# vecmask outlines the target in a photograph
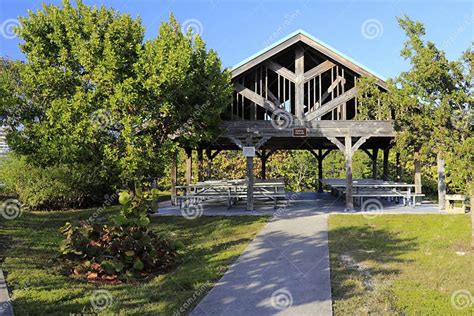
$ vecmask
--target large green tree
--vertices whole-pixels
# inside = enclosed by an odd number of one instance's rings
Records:
[[[9,127],[7,136],[10,147],[18,154],[26,156],[31,163],[41,166],[60,164],[86,164],[96,167],[97,176],[116,177],[123,183],[136,183],[160,175],[172,149],[178,143],[192,144],[212,136],[223,108],[229,103],[231,91],[229,73],[223,70],[217,53],[207,50],[202,39],[189,33],[183,35],[179,24],[171,15],[169,23],[162,23],[157,37],[144,43],[144,29],[140,20],[104,7],[90,7],[78,1],[76,5],[64,0],[62,6],[44,5],[42,9],[20,18],[21,26],[18,30],[26,60],[18,69],[19,81],[10,95],[19,97],[19,102],[3,104],[0,110],[3,124]]]

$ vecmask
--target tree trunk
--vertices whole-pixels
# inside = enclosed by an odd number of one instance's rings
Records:
[[[444,210],[445,208],[446,189],[445,176],[445,161],[442,153],[438,153],[437,156],[438,181],[438,201],[440,210]]]
[[[421,170],[420,152],[419,150],[415,150],[414,155],[414,165],[415,173],[414,177],[415,187],[415,193],[421,194],[422,192]]]
[[[172,205],[176,205],[176,200],[177,192],[176,188],[177,184],[177,156],[175,152],[173,155],[173,156],[171,168],[171,203]]]
[[[187,154],[186,161],[186,192],[189,193],[190,191],[190,187],[192,180],[192,149],[186,149],[186,156]]]

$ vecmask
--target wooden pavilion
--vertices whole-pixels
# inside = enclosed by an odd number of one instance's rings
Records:
[[[360,149],[366,152],[372,160],[373,178],[376,179],[377,159],[379,150],[383,151],[383,179],[387,181],[389,151],[395,134],[392,122],[385,120],[354,120],[358,111],[357,92],[357,78],[364,76],[374,77],[379,88],[385,90],[385,82],[380,77],[341,53],[302,31],[297,31],[235,66],[232,70],[232,81],[235,88],[232,102],[222,117],[222,134],[212,143],[201,144],[198,150],[198,164],[202,169],[203,151],[207,154],[209,163],[208,170],[213,157],[223,150],[242,150],[246,157],[247,210],[253,210],[253,185],[254,181],[253,166],[254,156],[260,158],[262,163],[262,177],[265,177],[266,161],[275,150],[308,150],[318,159],[319,179],[323,176],[323,160],[331,150],[339,150],[345,155],[346,181],[346,209],[353,209],[352,166],[352,158],[355,151]],[[192,150],[188,149],[186,184],[191,184],[191,156]],[[172,171],[172,194],[176,195],[176,166]],[[203,171],[199,170],[199,177],[201,181]]]

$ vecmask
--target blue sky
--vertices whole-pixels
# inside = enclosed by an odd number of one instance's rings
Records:
[[[160,21],[167,20],[169,12],[173,12],[180,22],[190,26],[202,35],[209,47],[215,49],[219,54],[225,67],[232,66],[295,30],[302,29],[385,77],[391,77],[406,69],[409,65],[398,55],[404,41],[404,34],[397,25],[396,17],[405,14],[424,23],[427,31],[427,37],[446,51],[448,58],[453,59],[458,58],[462,51],[466,50],[473,40],[474,26],[474,1],[446,0],[392,0],[372,0],[368,1],[340,0],[325,1],[295,0],[257,0],[253,1],[247,0],[117,0],[101,1],[85,0],[86,4],[102,4],[113,7],[122,12],[141,17],[145,26],[147,39],[153,37],[157,34]],[[42,1],[28,0],[0,0],[0,55],[18,59],[23,58],[18,47],[19,39],[9,37],[7,24],[20,15],[25,15],[28,9],[34,10],[39,9]],[[47,0],[46,3],[61,3]]]

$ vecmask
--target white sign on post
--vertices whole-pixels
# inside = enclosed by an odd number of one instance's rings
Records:
[[[246,146],[242,147],[243,153],[244,156],[247,157],[254,157],[255,155],[255,147],[244,147]]]

